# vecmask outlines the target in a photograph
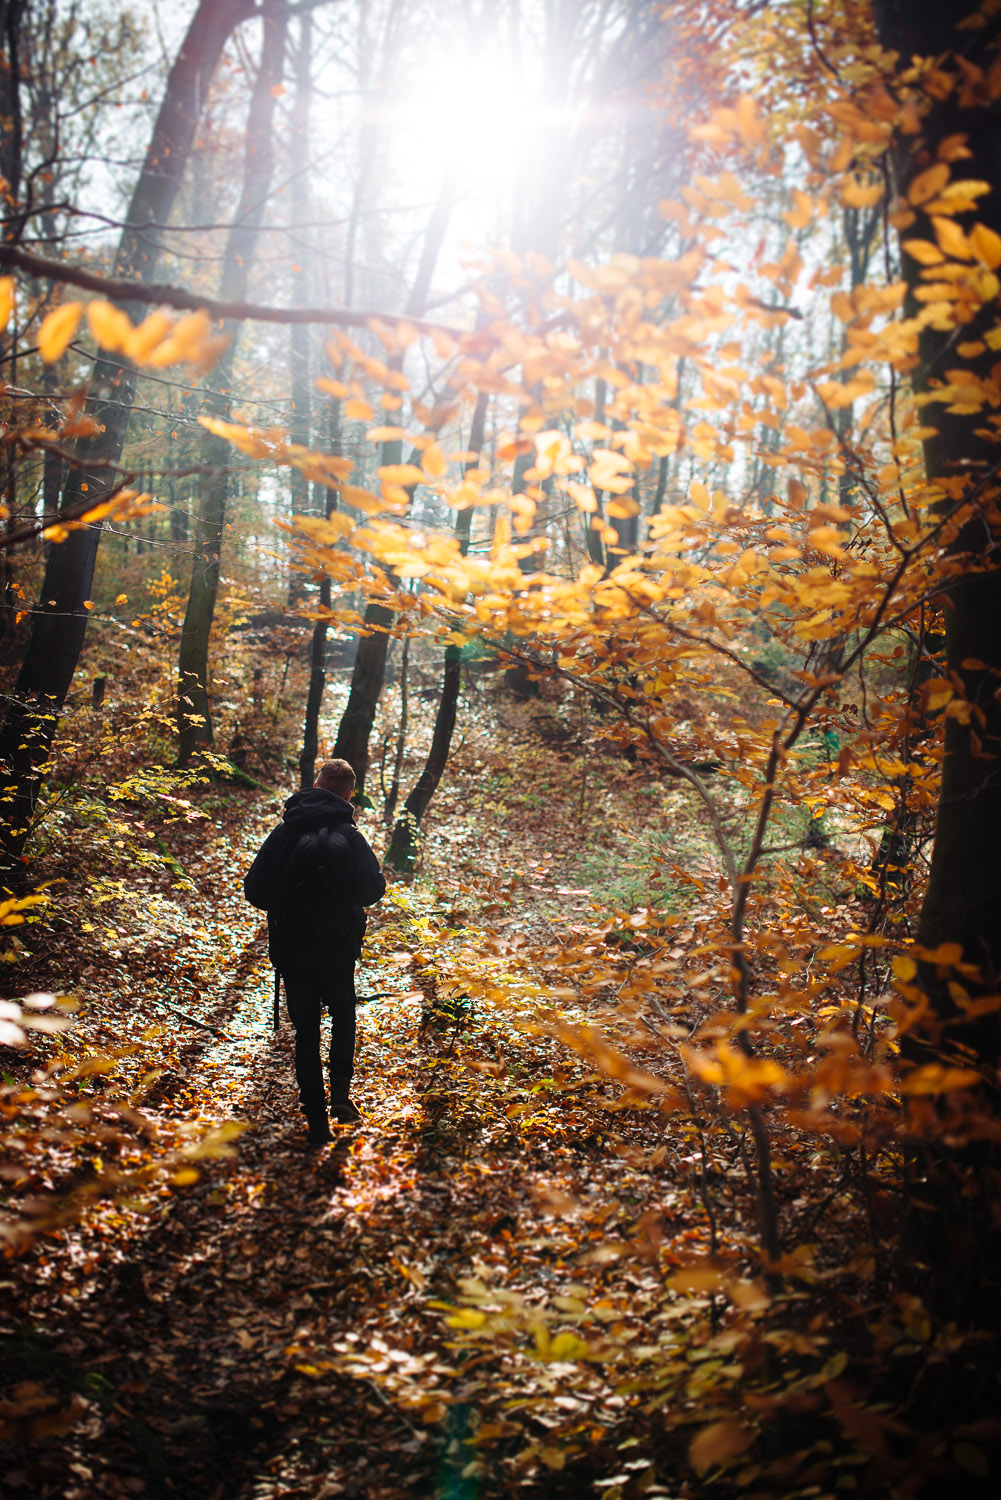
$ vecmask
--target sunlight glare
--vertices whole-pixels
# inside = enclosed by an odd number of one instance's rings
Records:
[[[553,131],[565,126],[564,111],[546,107],[523,66],[500,48],[475,54],[457,51],[429,55],[417,73],[413,84],[395,111],[401,130],[394,149],[406,176],[432,191],[447,170],[463,189],[479,184],[492,196],[512,190]]]

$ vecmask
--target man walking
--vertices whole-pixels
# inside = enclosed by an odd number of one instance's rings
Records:
[[[269,956],[285,984],[286,1002],[295,1031],[295,1070],[301,1105],[308,1122],[308,1145],[319,1146],[332,1139],[326,1109],[320,1049],[320,1023],[324,1006],[332,1013],[329,1058],[331,1118],[345,1125],[361,1118],[350,1097],[355,1043],[355,1004],[354,971],[366,925],[364,907],[381,899],[386,884],[375,855],[354,822],[355,810],[350,801],[355,783],[355,772],[345,760],[325,761],[311,790],[297,792],[286,801],[282,823],[267,837],[244,880],[246,900],[268,914]]]

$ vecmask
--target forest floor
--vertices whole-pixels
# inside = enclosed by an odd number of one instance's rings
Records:
[[[502,1494],[680,1496],[702,1492],[684,1457],[700,1412],[697,1383],[671,1428],[616,1375],[614,1348],[667,1347],[693,1313],[706,1330],[683,1353],[694,1376],[710,1351],[705,1287],[664,1311],[665,1275],[708,1252],[711,1232],[697,1159],[658,1113],[530,1023],[502,1007],[471,1007],[435,991],[434,954],[472,919],[492,923],[489,962],[502,967],[528,930],[573,920],[592,900],[578,852],[584,830],[608,878],[628,879],[628,859],[614,840],[636,838],[649,819],[644,787],[631,804],[629,767],[609,763],[599,792],[587,792],[587,770],[545,749],[530,788],[519,787],[503,748],[472,733],[461,745],[450,785],[434,806],[424,872],[413,886],[395,885],[372,922],[358,993],[378,996],[360,1009],[356,1096],[365,1118],[321,1151],[307,1152],[295,1097],[289,1020],[271,1031],[271,977],[259,916],[242,901],[241,875],[280,807],[280,797],[246,790],[192,794],[194,816],[165,832],[176,869],[104,880],[113,923],[83,922],[68,906],[48,948],[18,970],[37,986],[77,992],[85,1002],[69,1056],[113,1055],[104,1073],[78,1066],[74,1097],[106,1121],[107,1156],[140,1173],[167,1150],[173,1169],[144,1176],[142,1190],[94,1199],[73,1223],[40,1236],[3,1271],[5,1493],[41,1500],[180,1495],[219,1500],[498,1496]],[[107,1164],[45,1115],[57,1091],[38,1090],[34,1155],[8,1176],[23,1197],[86,1183]],[[752,1198],[739,1172],[719,1176],[717,1217],[727,1219],[733,1258],[752,1231]],[[547,801],[545,776],[585,778],[577,794]],[[574,1332],[586,1305],[596,1334],[591,1351]],[[381,845],[375,813],[362,826]],[[207,1131],[219,1155],[200,1154]],[[44,1057],[17,1058],[22,1072]]]

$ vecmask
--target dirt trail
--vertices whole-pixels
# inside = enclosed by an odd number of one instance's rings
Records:
[[[89,1249],[63,1255],[43,1242],[16,1269],[18,1338],[11,1341],[11,1386],[33,1384],[66,1415],[45,1440],[7,1450],[4,1488],[17,1500],[88,1500],[133,1496],[226,1500],[431,1497],[576,1496],[621,1465],[614,1448],[633,1429],[615,1427],[626,1407],[597,1365],[540,1365],[529,1340],[515,1367],[490,1345],[458,1346],[440,1308],[455,1301],[462,1278],[487,1277],[532,1299],[578,1296],[581,1277],[602,1285],[627,1319],[644,1271],[644,1224],[657,1216],[693,1234],[691,1199],[663,1159],[657,1112],[617,1115],[615,1155],[607,1151],[608,1107],[619,1091],[600,1080],[548,1088],[566,1056],[557,1045],[521,1036],[499,1017],[471,1016],[446,1037],[424,1026],[411,970],[390,960],[407,935],[385,902],[383,961],[360,966],[358,992],[390,994],[360,1009],[357,1096],[366,1118],[321,1152],[307,1152],[295,1095],[290,1024],[271,1031],[272,982],[256,915],[243,903],[233,876],[265,830],[248,818],[228,849],[228,875],[192,847],[184,863],[198,887],[205,933],[180,958],[189,977],[188,1014],[226,1034],[187,1027],[176,1068],[157,1085],[154,1104],[166,1115],[249,1121],[231,1160],[205,1162],[200,1182],[161,1199],[147,1216],[84,1226]],[[562,1410],[568,1433],[590,1432],[578,1450],[533,1413],[533,1393],[544,1389]],[[518,1459],[534,1443],[536,1459]]]

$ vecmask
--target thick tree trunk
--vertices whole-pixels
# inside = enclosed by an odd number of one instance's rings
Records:
[[[5,817],[0,842],[5,862],[20,857],[56,725],[82,648],[89,597],[100,536],[99,524],[73,531],[65,542],[51,548],[29,642],[0,737],[0,799]],[[148,282],[155,273],[157,246],[141,225],[168,220],[215,67],[231,31],[252,12],[252,0],[201,0],[169,75],[164,96],[141,173],[130,204],[115,263],[114,274]],[[98,505],[114,489],[134,394],[135,370],[108,357],[95,363],[86,410],[98,423],[97,435],[77,443],[75,460],[63,488],[61,510],[77,510],[85,499]],[[125,304],[132,317],[141,316],[141,307]]]
[[[215,434],[205,433],[200,452],[204,473],[195,523],[194,558],[179,653],[177,719],[179,742],[178,764],[185,765],[198,747],[214,744],[214,735],[208,681],[209,642],[218,589],[232,446]],[[227,238],[219,299],[226,301],[244,301],[272,174],[273,155],[272,132],[276,88],[281,82],[287,21],[285,9],[264,12],[260,66],[249,106],[245,145],[244,178],[240,202]],[[212,376],[213,391],[205,401],[206,414],[228,419],[238,325],[231,323],[225,327],[232,341]]]
[[[967,701],[976,708],[968,725],[959,716],[945,719],[945,754],[932,865],[920,923],[919,941],[933,947],[945,941],[961,943],[965,959],[980,968],[984,984],[994,989],[1001,978],[1001,707],[994,692],[1001,677],[1001,575],[994,560],[1001,533],[999,448],[986,434],[984,416],[946,410],[944,403],[926,410],[924,421],[938,430],[924,442],[928,478],[971,502],[971,514],[950,547],[957,573],[943,589],[947,675],[964,687]],[[937,143],[951,135],[965,135],[971,155],[951,164],[952,181],[967,178],[988,181],[993,189],[963,221],[980,222],[1001,234],[1001,118],[992,104],[961,107],[955,92],[931,108],[919,140],[906,138],[896,157],[902,193],[909,178],[935,159]],[[968,63],[990,67],[1001,31],[1001,19],[994,15],[980,30],[956,30],[957,23],[981,8],[970,0],[947,7],[934,0],[876,0],[875,12],[881,43],[898,50],[905,68],[913,54],[938,57],[955,52]],[[946,379],[946,367],[963,362],[978,375],[988,379],[997,356],[989,350],[962,362],[954,349],[955,335],[928,328],[923,333],[916,387],[923,391]],[[996,1061],[1001,1036],[997,1014],[964,1031],[968,1042]],[[963,343],[970,343],[998,323],[999,304],[996,299],[960,330]],[[935,240],[934,228],[919,209],[918,220],[902,237]],[[921,285],[918,263],[904,254],[905,273],[914,289]],[[937,1000],[946,1018],[955,1010],[943,986]]]
[[[1001,532],[999,451],[982,414],[946,409],[944,403],[926,409],[922,420],[938,430],[924,442],[927,474],[948,496],[945,506],[963,500],[962,524],[952,539],[941,597],[945,621],[946,674],[958,692],[960,715],[946,718],[942,776],[932,863],[918,931],[920,944],[957,944],[969,969],[961,975],[950,965],[922,964],[922,983],[931,1008],[903,1039],[904,1054],[917,1064],[957,1058],[985,1065],[983,1088],[943,1098],[932,1115],[919,1099],[907,1107],[917,1140],[910,1160],[910,1191],[903,1237],[921,1296],[944,1317],[994,1330],[1001,1305],[1001,1181],[997,1145],[997,1066],[1001,1053],[1000,1013],[990,1004],[972,1023],[963,1008],[966,997],[995,996],[1001,979],[1001,709],[996,693],[1001,676],[1001,576],[996,561]],[[949,136],[965,137],[970,155],[951,164],[952,181],[967,178],[989,182],[993,191],[959,222],[978,222],[1001,234],[1001,120],[993,103],[960,103],[967,90],[958,85],[944,100],[937,94],[918,138],[904,137],[897,149],[898,187],[905,194],[910,178],[936,160],[938,145]],[[881,43],[899,52],[903,69],[915,54],[936,58],[936,67],[965,78],[956,58],[987,73],[997,53],[1001,19],[984,9],[982,27],[958,31],[957,24],[982,9],[972,0],[947,6],[936,0],[876,0],[874,11]],[[996,355],[982,342],[983,353],[964,360],[958,351],[976,343],[998,323],[999,299],[995,298],[956,334],[927,328],[922,335],[916,389],[927,392],[961,362],[981,378],[990,378]],[[919,211],[903,238],[936,239],[928,213]],[[905,253],[902,261],[913,292],[922,284],[918,265]]]

